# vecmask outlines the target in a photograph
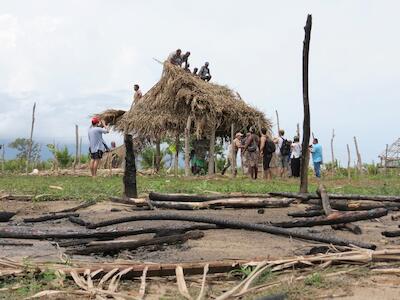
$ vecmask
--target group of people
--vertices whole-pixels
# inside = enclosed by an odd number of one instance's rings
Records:
[[[254,127],[252,127],[245,137],[241,132],[236,133],[235,137],[228,149],[228,158],[222,172],[223,175],[228,168],[232,166],[232,161],[235,160],[240,149],[241,150],[242,162],[242,167],[248,170],[248,175],[253,179],[257,179],[258,175],[258,164],[262,160],[265,180],[272,179],[272,169],[275,168],[280,177],[288,177],[286,176],[300,177],[300,164],[302,153],[302,146],[299,141],[299,137],[295,136],[292,141],[285,139],[285,130],[279,130],[279,135],[275,138],[271,138],[267,133],[265,128],[261,129],[261,135],[258,135]],[[321,166],[323,162],[322,155],[322,148],[317,138],[313,138],[313,143],[309,147],[309,152],[311,152],[314,169],[316,177],[321,178]],[[236,167],[233,173],[237,173]]]
[[[187,72],[191,73],[195,76],[205,81],[210,81],[212,77],[210,71],[209,67],[209,63],[207,62],[201,67],[199,72],[197,67],[193,68],[193,73],[190,69],[190,65],[188,61],[188,59],[191,54],[189,51],[183,54],[181,49],[177,49],[177,50],[171,53],[168,57],[168,61],[173,64],[184,68]]]

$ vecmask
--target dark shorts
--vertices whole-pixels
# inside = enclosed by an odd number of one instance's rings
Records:
[[[263,158],[263,168],[264,170],[268,170],[270,168],[270,164],[272,157],[272,155],[264,155]]]
[[[99,150],[98,151],[94,153],[90,153],[90,155],[91,159],[97,160],[95,159],[101,159],[103,155],[103,151]]]

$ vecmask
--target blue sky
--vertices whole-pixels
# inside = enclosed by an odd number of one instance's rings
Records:
[[[122,1],[90,1],[52,1],[48,0],[24,1],[3,1],[0,13],[0,118],[3,124],[0,128],[0,143],[18,137],[28,136],[32,103],[37,101],[37,124],[34,137],[42,142],[74,143],[74,124],[78,124],[85,139],[90,115],[108,108],[129,109],[133,83],[139,83],[145,93],[159,78],[162,67],[151,58],[164,59],[171,51],[179,47],[192,52],[191,66],[201,66],[204,61],[209,61],[213,78],[218,83],[225,84],[238,91],[247,102],[260,109],[275,122],[275,110],[279,111],[281,127],[285,128],[289,138],[295,134],[296,124],[302,122],[302,97],[301,60],[305,21],[308,13],[313,14],[313,24],[310,55],[310,98],[312,130],[322,143],[326,161],[330,160],[330,139],[333,127],[336,133],[335,144],[336,157],[346,164],[346,143],[350,144],[354,156],[353,136],[357,136],[363,160],[367,162],[376,161],[379,153],[399,136],[397,117],[399,109],[400,45],[398,36],[400,1],[300,1]],[[121,141],[117,134],[107,138]]]

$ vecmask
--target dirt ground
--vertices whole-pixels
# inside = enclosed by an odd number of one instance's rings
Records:
[[[73,256],[73,260],[83,259],[87,261],[111,261],[118,258],[141,262],[160,262],[167,263],[203,261],[230,259],[245,259],[280,258],[306,254],[315,244],[309,242],[277,236],[265,233],[226,229],[206,230],[204,238],[197,240],[191,240],[181,245],[174,245],[121,252],[117,257],[87,256]],[[10,223],[1,223],[0,228],[4,229],[16,225],[20,228],[26,228],[38,230],[63,231],[83,231],[83,227],[73,224],[67,220],[60,220],[35,223],[23,223],[21,218],[35,216],[76,206],[77,201],[26,202],[11,200],[2,200],[0,204],[0,210],[19,211]],[[395,276],[375,276],[347,282],[347,296],[341,293],[326,296],[339,296],[343,299],[400,299],[400,279]],[[381,249],[400,244],[399,239],[387,239],[380,234],[384,230],[394,230],[398,228],[398,223],[391,220],[390,215],[377,220],[356,222],[363,230],[363,235],[357,235],[344,231],[336,231],[327,226],[323,226],[301,229],[306,231],[330,234],[349,239],[374,243]],[[282,221],[292,219],[287,216],[288,212],[303,210],[307,206],[303,204],[296,204],[286,208],[265,209],[263,214],[259,214],[257,209],[234,209],[185,211],[186,214],[204,215],[251,222]],[[51,242],[34,240],[21,240],[21,242],[31,242],[34,246],[0,246],[1,257],[11,258],[15,260],[25,260],[41,262],[59,262],[59,251]],[[92,222],[132,215],[147,213],[142,211],[134,211],[127,205],[108,202],[100,202],[93,206],[78,211],[82,219]],[[128,229],[161,226],[168,227],[174,225],[182,225],[183,222],[167,221],[141,221],[108,226],[100,230],[115,228]],[[134,239],[139,239],[146,236],[145,235],[130,237]]]

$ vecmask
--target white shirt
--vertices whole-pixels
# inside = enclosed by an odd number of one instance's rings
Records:
[[[281,149],[283,142],[283,137],[279,136],[278,139],[278,141],[275,152],[277,155],[281,155],[280,149]]]
[[[296,142],[294,142],[293,144],[292,142],[291,149],[291,154],[290,158],[299,158],[301,156],[301,152],[302,148],[300,143]]]

